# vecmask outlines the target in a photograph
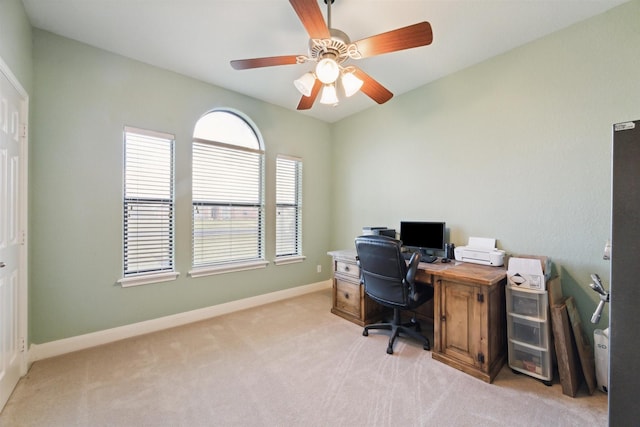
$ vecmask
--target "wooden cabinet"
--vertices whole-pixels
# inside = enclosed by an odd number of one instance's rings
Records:
[[[355,250],[346,250],[344,251],[337,251],[328,253],[333,257],[333,295],[331,312],[361,326],[378,321],[387,310],[382,306],[370,299],[364,292],[364,287],[360,283],[360,270],[357,264]]]
[[[439,284],[441,288],[440,307],[440,333],[441,353],[467,364],[480,368],[477,355],[481,353],[479,345],[481,340],[480,326],[481,322],[480,305],[476,303],[477,287],[441,280]]]
[[[454,270],[447,270],[434,275],[434,337],[433,358],[485,381],[491,383],[506,361],[505,301],[504,290],[506,279],[503,269],[492,270],[496,267],[470,266],[470,270],[481,271],[491,276],[480,281],[480,276],[463,278],[460,271],[456,272],[455,277],[448,277]],[[459,264],[466,267],[470,264]]]

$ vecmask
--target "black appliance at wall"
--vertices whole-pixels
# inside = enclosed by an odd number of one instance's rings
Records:
[[[640,406],[637,401],[640,394],[640,382],[637,363],[640,356],[640,169],[640,120],[613,125],[612,179],[612,242],[610,292],[609,391],[609,426],[637,425],[640,420]]]

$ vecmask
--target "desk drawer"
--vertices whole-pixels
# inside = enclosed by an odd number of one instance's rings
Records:
[[[345,281],[336,276],[334,284],[335,288],[334,290],[335,294],[335,308],[343,312],[348,313],[358,318],[361,316],[361,285]]]
[[[335,261],[335,271],[339,273],[353,277],[359,279],[360,275],[360,270],[358,265],[341,261]]]

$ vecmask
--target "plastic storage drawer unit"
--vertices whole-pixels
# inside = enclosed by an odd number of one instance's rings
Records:
[[[507,286],[506,291],[507,316],[508,352],[509,366],[515,371],[527,374],[541,380],[547,385],[551,385],[552,375],[552,355],[551,350],[552,340],[550,336],[550,321],[548,313],[548,295],[546,291],[539,291]]]

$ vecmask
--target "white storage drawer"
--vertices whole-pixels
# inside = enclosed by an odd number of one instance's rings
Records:
[[[541,321],[531,320],[514,315],[510,313],[507,320],[507,329],[509,338],[510,338],[521,343],[529,344],[544,349],[548,347],[548,335],[545,330],[547,326],[545,321]]]
[[[529,375],[545,380],[552,380],[551,363],[551,353],[547,350],[543,350],[520,344],[509,339],[509,364],[511,368],[528,374]]]
[[[519,315],[540,319],[544,321],[547,320],[548,306],[547,292],[539,292],[522,289],[515,289],[510,286],[506,286],[506,294],[507,312]]]

